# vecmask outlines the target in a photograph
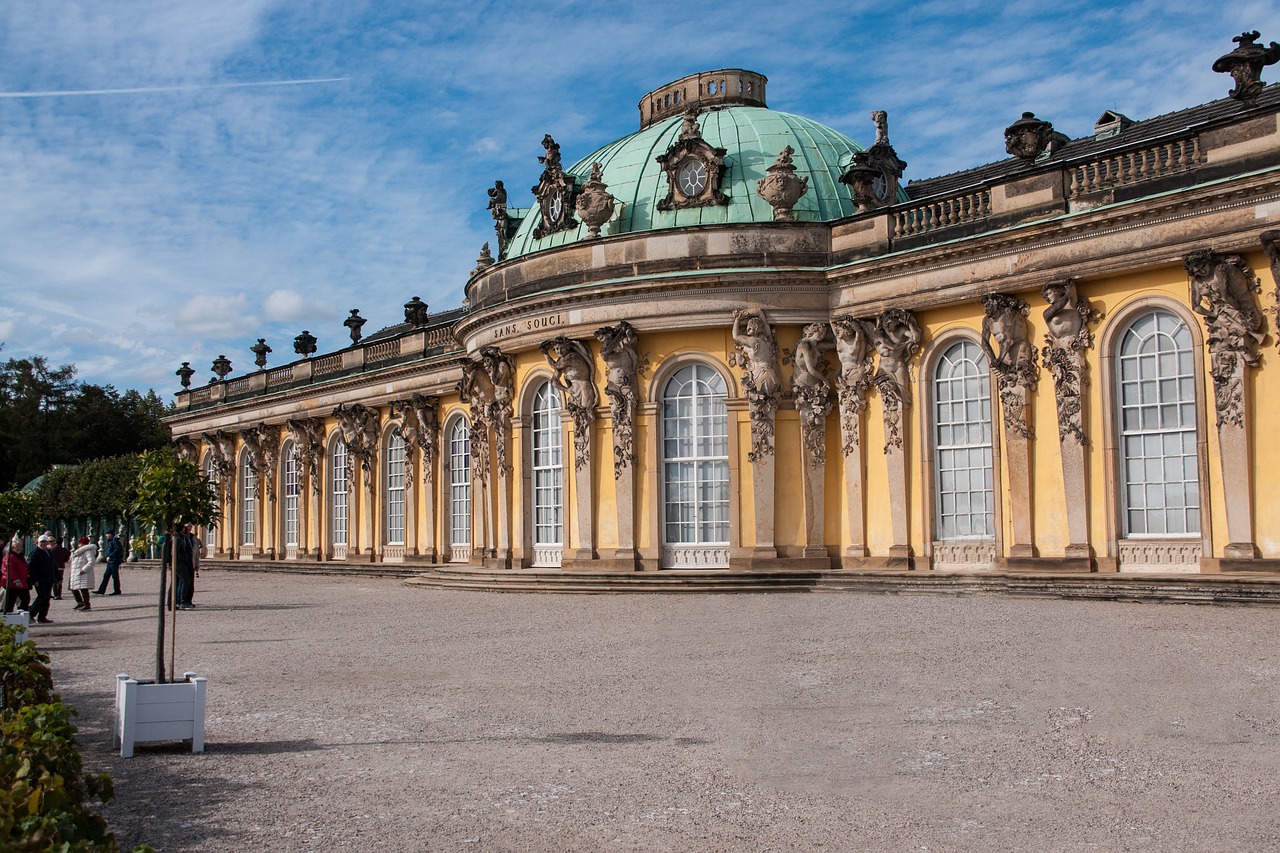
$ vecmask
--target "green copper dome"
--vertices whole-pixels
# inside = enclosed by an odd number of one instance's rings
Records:
[[[767,170],[786,146],[792,146],[796,177],[809,177],[808,189],[792,209],[797,222],[832,221],[856,213],[849,188],[839,183],[839,178],[861,146],[839,132],[806,118],[762,107],[737,104],[711,107],[696,117],[703,139],[711,146],[726,149],[721,190],[729,199],[729,204],[660,211],[657,204],[668,195],[668,178],[656,158],[664,153],[681,137],[682,115],[667,116],[579,160],[565,172],[576,177],[579,189],[585,185],[594,163],[601,163],[607,191],[624,206],[602,230],[602,237],[656,230],[706,225],[774,222],[773,208],[756,193],[757,181],[767,176]],[[535,239],[533,233],[541,218],[536,202],[527,213],[507,248],[507,259],[581,241],[588,237],[585,224]]]

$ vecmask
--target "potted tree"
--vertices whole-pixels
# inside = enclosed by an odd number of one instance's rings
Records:
[[[163,531],[170,558],[167,567],[162,560],[158,595],[155,680],[140,680],[124,674],[117,676],[115,738],[124,758],[132,755],[135,742],[192,739],[192,752],[203,752],[205,680],[188,671],[180,681],[175,676],[177,603],[170,580],[178,561],[179,538],[185,524],[205,526],[217,519],[215,492],[195,463],[183,460],[170,448],[144,453],[136,484],[136,498],[130,510],[133,517],[156,531]]]
[[[0,559],[7,555],[14,537],[34,532],[40,525],[39,503],[33,494],[19,491],[0,492],[0,540],[3,544],[0,548]],[[28,616],[26,611],[4,614],[4,622],[18,626],[17,642],[25,642],[27,638]],[[8,609],[8,589],[0,589],[0,613]]]

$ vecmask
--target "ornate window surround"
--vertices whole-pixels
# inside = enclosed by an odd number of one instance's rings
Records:
[[[408,525],[414,521],[408,517],[408,490],[411,486],[404,478],[406,459],[411,450],[400,432],[400,419],[386,419],[379,439],[377,459],[377,494],[379,523],[376,527],[380,553],[384,561],[403,561]],[[399,434],[402,448],[401,467],[401,502],[402,522],[399,541],[393,541],[391,534],[391,499],[390,495],[391,459],[391,440]]]
[[[225,525],[221,521],[201,529],[200,536],[210,556],[221,551],[219,539],[219,535]],[[212,483],[216,483],[216,473],[213,469],[213,454],[207,450],[201,454],[199,465],[200,472]],[[218,495],[217,506],[220,520],[225,510],[221,496],[221,484],[216,484],[215,491]]]
[[[993,520],[994,537],[990,540],[972,539],[943,541],[938,539],[938,522],[935,501],[937,479],[934,408],[935,404],[933,379],[942,355],[954,344],[963,340],[982,347],[979,330],[965,326],[952,326],[941,330],[925,343],[914,380],[918,427],[920,436],[921,492],[918,505],[923,523],[923,547],[931,569],[958,568],[957,561],[972,569],[991,569],[1004,554],[1002,463],[1002,432],[998,415],[998,391],[993,375],[988,371],[989,392],[992,403],[992,465],[994,493]]]
[[[526,375],[517,394],[512,438],[514,445],[520,447],[519,488],[516,494],[520,504],[513,514],[513,542],[518,550],[513,556],[518,566],[529,567],[538,566],[540,561],[535,551],[535,501],[533,475],[534,443],[532,408],[538,391],[544,383],[550,383],[560,402],[562,416],[560,434],[562,469],[561,492],[561,522],[562,532],[561,555],[569,546],[571,507],[572,470],[563,470],[564,463],[574,457],[565,423],[564,394],[554,386],[554,376],[551,370],[539,365]]]
[[[683,367],[696,364],[708,367],[717,372],[725,383],[728,424],[729,532],[727,549],[730,559],[742,553],[741,534],[741,472],[738,466],[740,425],[749,418],[746,401],[734,375],[724,363],[700,350],[686,349],[670,353],[654,371],[642,393],[644,401],[640,412],[646,418],[645,430],[647,435],[646,454],[648,461],[646,475],[648,492],[656,497],[645,508],[649,516],[641,521],[649,531],[650,546],[641,550],[641,557],[661,566],[664,547],[663,522],[665,503],[662,499],[662,393],[669,380]]]
[[[285,559],[297,559],[299,546],[302,539],[302,502],[305,498],[302,489],[302,473],[297,459],[295,442],[291,439],[286,439],[283,443],[279,454],[277,499],[275,509],[277,517],[278,544],[277,551]],[[294,541],[290,544],[288,532],[288,478],[287,473],[292,455],[294,470],[294,481],[296,489],[294,511]]]
[[[331,560],[344,560],[350,548],[352,527],[351,510],[351,490],[349,484],[344,497],[346,544],[335,543],[336,534],[337,506],[334,500],[337,483],[334,473],[338,446],[342,444],[344,453],[349,457],[350,451],[343,442],[340,431],[336,426],[326,441],[324,463],[324,503],[325,507],[323,539],[325,552]],[[350,476],[350,467],[346,476]]]
[[[243,551],[248,548],[249,555],[241,554],[242,558],[257,553],[259,537],[261,533],[258,529],[258,506],[259,500],[255,494],[257,473],[253,468],[248,448],[242,447],[238,455],[237,466],[239,474],[237,486],[239,494],[237,511],[238,515],[236,527],[237,548]]]
[[[1177,551],[1183,554],[1189,542],[1199,542],[1202,559],[1213,556],[1212,535],[1212,505],[1210,487],[1208,441],[1209,430],[1206,413],[1207,381],[1204,364],[1206,347],[1201,325],[1186,305],[1171,296],[1147,293],[1125,302],[1109,313],[1098,334],[1099,374],[1094,387],[1100,387],[1102,395],[1102,446],[1106,488],[1102,489],[1106,502],[1106,568],[1114,571],[1126,569],[1121,563],[1121,551],[1124,544],[1137,543],[1148,549],[1167,542],[1171,556]],[[1116,394],[1117,351],[1125,332],[1139,316],[1152,310],[1165,310],[1177,316],[1189,329],[1192,343],[1196,396],[1197,465],[1200,488],[1201,531],[1198,539],[1191,537],[1160,539],[1124,540],[1120,535],[1123,525],[1120,495],[1119,407]]]
[[[477,496],[469,463],[461,484],[465,484],[471,525],[468,531],[468,541],[464,550],[454,553],[453,524],[454,505],[452,493],[454,470],[452,455],[452,432],[460,422],[466,427],[469,460],[471,449],[472,421],[460,404],[441,416],[440,461],[440,476],[438,480],[440,492],[439,511],[441,534],[438,540],[444,562],[468,563],[476,544],[475,513]]]

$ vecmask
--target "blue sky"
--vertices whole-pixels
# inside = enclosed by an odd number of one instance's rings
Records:
[[[292,337],[307,327],[326,352],[348,342],[341,320],[356,306],[367,319],[366,333],[402,320],[402,304],[416,294],[438,311],[457,306],[480,246],[493,237],[485,190],[502,178],[516,207],[538,177],[542,134],[553,134],[569,163],[638,128],[637,101],[649,90],[692,72],[738,66],[768,75],[769,106],[822,121],[867,145],[874,137],[869,111],[887,109],[891,139],[908,164],[907,179],[922,179],[1004,158],[1002,129],[1029,109],[1072,137],[1086,135],[1106,108],[1142,119],[1225,96],[1232,82],[1209,67],[1246,28],[1280,41],[1280,8],[1273,2],[969,2],[739,2],[720,4],[346,0],[11,0],[0,15],[0,359],[38,354],[78,365],[81,379],[123,388],[155,388],[169,400],[179,362],[190,361],[203,385],[212,359],[225,352],[240,373],[253,366],[248,347],[263,336],[274,349],[271,365],[292,361]],[[1278,65],[1263,80],[1280,81]]]

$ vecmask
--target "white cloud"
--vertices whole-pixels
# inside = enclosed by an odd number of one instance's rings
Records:
[[[242,294],[219,296],[197,294],[184,302],[178,311],[177,322],[170,327],[173,334],[179,336],[195,333],[214,335],[225,335],[243,330],[249,324],[246,315],[246,297]]]
[[[309,316],[312,308],[307,299],[301,294],[292,290],[275,290],[266,299],[263,305],[265,319],[273,321],[289,321],[303,319]]]

